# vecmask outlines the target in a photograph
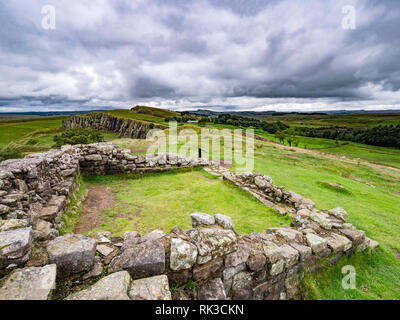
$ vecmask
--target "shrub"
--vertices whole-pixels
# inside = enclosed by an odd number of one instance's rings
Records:
[[[74,129],[70,129],[65,131],[59,135],[54,136],[55,145],[53,146],[58,148],[64,145],[68,145],[85,144],[100,142],[104,141],[103,134],[99,131],[87,129],[76,128]]]
[[[0,162],[6,160],[11,159],[15,159],[22,158],[23,156],[22,152],[19,149],[19,148],[13,145],[8,145],[0,150]]]
[[[34,145],[38,143],[40,141],[37,139],[31,138],[33,139],[28,140],[26,144],[29,145]]]

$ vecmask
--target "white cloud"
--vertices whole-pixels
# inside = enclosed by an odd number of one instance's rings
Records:
[[[399,108],[400,73],[398,62],[400,51],[400,23],[397,18],[400,6],[398,2],[342,0],[308,1],[293,0],[244,2],[239,0],[225,1],[132,1],[126,0],[74,1],[60,0],[54,1],[23,0],[0,3],[0,9],[3,26],[0,32],[0,110],[39,108],[71,108],[128,107],[137,103],[151,104],[179,109],[196,106],[218,105],[235,106],[240,109],[267,110],[366,108]],[[55,6],[57,15],[56,30],[48,31],[41,28],[41,6],[49,3]],[[350,31],[341,28],[342,8],[346,4],[355,5],[357,16],[357,29]]]

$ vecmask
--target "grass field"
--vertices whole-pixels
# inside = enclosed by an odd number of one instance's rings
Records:
[[[366,231],[367,236],[380,242],[380,247],[374,252],[367,252],[355,255],[349,259],[343,258],[339,264],[333,267],[326,267],[320,272],[308,275],[303,285],[308,299],[400,299],[400,261],[396,256],[400,251],[400,172],[394,169],[381,167],[370,164],[358,164],[353,161],[338,158],[329,154],[304,152],[269,142],[257,142],[254,171],[266,174],[272,177],[275,184],[283,186],[315,201],[319,209],[329,209],[340,205],[349,212],[349,221],[358,228]],[[97,185],[109,186],[116,198],[117,206],[102,213],[102,226],[91,231],[109,230],[119,234],[132,227],[142,233],[158,228],[168,231],[174,224],[186,229],[190,226],[188,216],[190,212],[199,211],[210,213],[224,213],[232,217],[240,233],[265,230],[265,225],[276,225],[283,222],[283,218],[240,191],[220,181],[211,182],[208,176],[195,172],[145,176],[139,179],[117,176],[87,178],[85,182],[90,187]],[[342,275],[341,270],[342,265],[352,265],[356,268],[357,278],[356,290],[344,290],[341,286]],[[328,183],[334,182],[343,185],[344,190],[330,187]],[[135,216],[140,206],[140,217]],[[130,144],[125,138],[122,143]]]
[[[35,115],[29,115],[25,114],[21,115],[17,114],[4,114],[0,113],[0,121],[12,121],[26,119],[40,118],[43,116]]]
[[[110,114],[117,117],[131,119],[139,120],[143,121],[160,123],[165,119],[149,114],[142,114],[133,112],[129,110],[124,110],[120,109],[122,110],[112,110],[104,112],[107,114]]]
[[[162,118],[177,116],[180,116],[180,113],[178,112],[173,111],[165,109],[157,108],[146,106],[135,106],[131,111],[141,114],[146,114],[151,115]]]
[[[42,119],[44,118],[6,121],[0,121],[0,148],[12,142],[18,142],[27,137],[33,135],[48,134],[55,133],[62,123],[62,121],[66,117],[59,117],[55,118],[50,118]]]
[[[315,201],[320,210],[341,206],[349,212],[349,221],[358,228],[366,231],[367,236],[380,242],[380,246],[376,251],[353,255],[350,259],[342,259],[337,266],[324,268],[321,272],[308,275],[304,282],[304,289],[309,299],[400,299],[400,220],[400,169],[400,150],[369,146],[353,143],[336,142],[326,139],[300,137],[300,146],[308,149],[294,148],[266,141],[256,141],[254,171],[272,176],[275,184],[283,186]],[[224,213],[232,217],[239,232],[263,231],[268,226],[289,222],[270,209],[265,207],[246,194],[226,183],[215,179],[200,171],[192,171],[158,175],[121,177],[117,176],[87,178],[82,184],[87,187],[109,186],[117,204],[102,213],[100,223],[92,232],[105,229],[121,235],[124,230],[137,228],[142,234],[159,227],[167,231],[175,224],[185,229],[190,226],[189,213],[196,211],[211,213]],[[46,119],[0,122],[0,147],[14,141],[29,147],[28,141],[34,138],[38,147],[49,148],[52,143],[52,137],[58,130],[62,119]],[[106,138],[138,154],[144,154],[151,142],[131,139],[117,139],[117,135],[111,134]],[[357,273],[357,289],[345,290],[341,287],[342,265],[353,265]],[[360,119],[362,127],[376,125],[378,117],[371,120],[371,114],[362,119],[357,115],[352,118],[344,119],[342,124],[351,123]],[[398,123],[395,115],[381,116],[381,121]],[[325,125],[329,119],[312,119],[309,125]],[[343,185],[345,191],[329,187],[331,182]],[[184,134],[177,143],[178,148],[187,142]],[[239,170],[238,164],[233,163],[232,171]],[[274,139],[273,135],[263,134],[266,138]],[[357,164],[357,157],[364,161]],[[336,124],[342,120],[336,116],[336,120]],[[135,216],[140,206],[140,215]],[[392,167],[379,166],[374,163],[381,164]],[[215,126],[220,129],[227,126]]]
[[[11,144],[13,148],[17,148],[24,155],[31,153],[47,151],[54,146],[54,136],[62,131],[60,128],[62,124],[62,120],[68,117],[39,117],[41,118],[34,117],[36,118],[0,121],[0,150],[5,147]],[[105,141],[115,140],[118,136],[118,133],[105,131],[104,130],[103,135]]]
[[[179,113],[167,110],[156,108],[141,106],[136,106],[133,110],[121,109],[117,109],[104,112],[121,118],[133,119],[150,122],[161,123],[165,124],[164,120],[168,117],[179,116]]]
[[[317,115],[299,115],[269,116],[257,116],[258,119],[268,121],[277,121],[279,120],[290,125],[299,126],[312,126],[316,127],[329,126],[356,127],[372,127],[380,125],[395,125],[400,124],[400,113],[381,113],[377,114],[371,113],[367,113],[363,114],[339,114]]]
[[[241,233],[261,232],[265,231],[267,227],[271,227],[289,223],[289,219],[280,215],[277,211],[265,206],[248,194],[229,183],[213,176],[202,170],[193,170],[186,172],[170,172],[159,174],[133,175],[120,175],[100,177],[89,177],[84,179],[85,187],[89,190],[97,186],[108,186],[115,197],[115,202],[98,214],[102,217],[97,228],[86,230],[85,234],[94,234],[100,231],[110,231],[116,235],[121,235],[128,230],[136,230],[144,235],[155,229],[161,229],[168,233],[174,225],[186,229],[191,228],[190,213],[197,212],[203,212],[211,214],[220,213],[229,215],[235,223],[237,231]]]
[[[371,162],[400,168],[400,150],[382,147],[366,145],[345,141],[337,141],[329,139],[297,136],[299,143],[298,148],[313,149],[321,152],[325,152],[357,159],[358,158]],[[266,133],[261,131],[256,131],[256,134],[274,141],[279,142],[275,135]]]
[[[344,259],[338,266],[332,267],[316,274],[308,275],[305,282],[308,298],[317,299],[380,299],[385,298],[400,299],[400,265],[400,261],[396,257],[400,251],[400,172],[391,169],[355,164],[345,160],[339,160],[328,155],[297,152],[290,151],[290,148],[279,148],[271,144],[265,143],[263,147],[257,149],[255,159],[255,171],[271,176],[276,184],[283,186],[315,201],[319,208],[326,209],[341,206],[349,212],[349,221],[358,228],[365,231],[368,236],[380,242],[380,248],[375,252],[356,255],[348,260]],[[357,274],[357,290],[346,290],[342,289],[340,282],[343,277],[341,270],[341,264],[350,264],[355,266]],[[326,182],[340,183],[348,192],[344,193],[324,186]]]

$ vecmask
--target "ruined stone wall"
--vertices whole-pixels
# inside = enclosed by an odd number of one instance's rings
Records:
[[[61,149],[29,156],[23,159],[3,161],[0,165],[0,271],[4,277],[0,281],[0,299],[15,299],[20,298],[49,299],[56,282],[72,279],[78,283],[100,278],[94,285],[82,291],[80,286],[67,292],[57,292],[57,298],[82,299],[295,299],[301,298],[300,283],[305,274],[319,268],[326,262],[334,265],[342,256],[378,246],[376,242],[367,238],[363,232],[346,222],[347,214],[341,207],[326,211],[318,210],[313,202],[283,188],[274,186],[270,177],[258,174],[247,174],[237,175],[204,159],[194,159],[169,155],[133,156],[129,151],[108,143],[87,145],[66,146]],[[191,213],[192,229],[186,231],[175,226],[168,235],[158,229],[143,237],[135,231],[126,232],[124,238],[114,237],[105,231],[91,238],[80,235],[59,236],[58,230],[62,225],[61,218],[69,202],[69,198],[76,186],[76,179],[79,174],[96,175],[166,170],[209,165],[207,169],[215,172],[253,195],[267,205],[273,206],[283,214],[289,214],[293,219],[291,226],[276,228],[266,228],[266,232],[240,235],[235,232],[234,222],[227,216],[219,214]],[[108,275],[102,278],[106,266]]]
[[[185,168],[206,165],[208,161],[168,155],[132,156],[130,150],[120,148],[115,145],[107,143],[70,146],[63,147],[59,150],[50,150],[49,152],[29,155],[23,159],[7,160],[0,163],[0,232],[5,232],[25,227],[24,237],[31,240],[48,240],[58,236],[58,230],[62,225],[61,219],[69,200],[68,198],[75,189],[77,176],[81,173],[85,175],[102,175],[120,173],[134,173],[146,171],[159,171],[177,168]],[[27,251],[23,250],[17,254],[9,248],[5,250],[0,250],[0,269],[16,263],[20,265],[28,260]],[[3,245],[0,241],[0,249]]]
[[[63,120],[62,128],[66,129],[79,128],[85,128],[108,131],[119,132],[120,137],[139,139],[145,139],[149,130],[156,128],[164,129],[165,127],[161,125],[132,119],[126,119],[114,116],[104,113],[92,113],[82,116],[73,116],[67,119]]]

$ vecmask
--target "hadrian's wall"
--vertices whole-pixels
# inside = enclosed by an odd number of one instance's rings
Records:
[[[301,299],[300,282],[307,273],[322,267],[325,263],[334,264],[342,257],[377,246],[376,242],[367,238],[364,232],[345,222],[348,214],[341,208],[320,212],[311,200],[274,185],[268,176],[257,174],[236,175],[212,162],[204,159],[194,159],[169,155],[133,156],[129,151],[107,143],[87,145],[66,146],[61,149],[28,156],[23,159],[3,161],[0,165],[0,278],[0,299],[50,299],[53,292],[53,298],[84,299],[203,299]],[[134,230],[127,232],[123,238],[113,237],[108,232],[100,233],[91,238],[75,234],[59,236],[58,230],[62,225],[62,217],[76,187],[78,175],[98,175],[170,170],[205,165],[210,172],[222,176],[267,205],[275,208],[282,214],[289,214],[293,219],[291,226],[276,228],[266,228],[266,232],[240,235],[235,232],[234,222],[227,216],[219,214],[192,213],[190,217],[194,228],[185,231],[175,226],[168,235],[158,229],[143,237]],[[63,290],[59,288],[70,280],[81,285]]]

